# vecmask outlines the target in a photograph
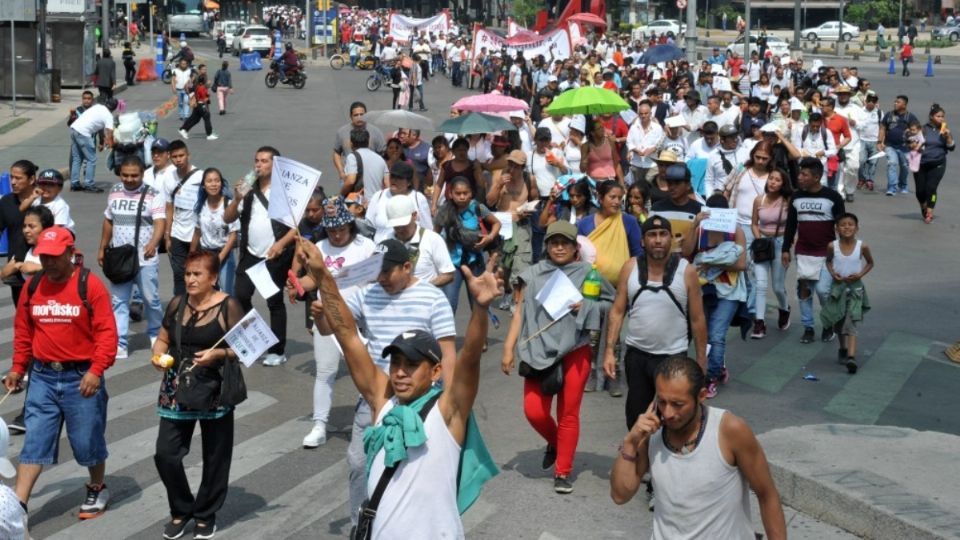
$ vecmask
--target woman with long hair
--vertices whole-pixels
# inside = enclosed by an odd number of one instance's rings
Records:
[[[921,157],[919,170],[914,173],[916,196],[921,208],[921,213],[925,223],[931,223],[934,217],[934,211],[937,201],[937,189],[946,169],[946,153],[955,150],[955,142],[945,120],[945,111],[940,105],[935,103],[930,109],[928,122],[923,128],[924,146]]]
[[[780,257],[782,250],[786,220],[793,191],[789,179],[789,174],[781,168],[769,172],[763,194],[759,195],[754,199],[751,225],[753,239],[768,238],[773,242],[773,259],[766,261],[753,261],[755,299],[755,309],[754,322],[751,338],[762,339],[766,334],[765,316],[767,288],[770,283],[778,303],[778,327],[781,331],[788,329],[790,322],[790,310],[785,285],[786,267],[781,264]]]
[[[219,170],[211,167],[204,170],[195,209],[197,216],[197,224],[191,244],[191,251],[201,250],[211,252],[218,257],[220,268],[218,287],[229,296],[233,294],[236,269],[236,259],[233,250],[236,245],[238,232],[240,228],[239,219],[228,225],[224,220],[224,211],[232,198],[230,189]]]
[[[625,186],[619,158],[619,154],[614,137],[608,134],[602,122],[593,118],[588,118],[586,140],[581,147],[581,159],[580,170],[585,173],[598,183],[608,180],[616,180],[621,186]]]

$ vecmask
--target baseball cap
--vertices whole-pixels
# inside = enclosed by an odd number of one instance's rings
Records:
[[[516,111],[513,111],[509,113],[509,117],[512,118],[525,119],[526,116],[524,111],[520,110]]]
[[[416,210],[414,203],[412,198],[406,195],[393,195],[387,203],[386,212],[389,227],[399,227],[409,225]]]
[[[40,255],[59,256],[63,254],[68,247],[74,246],[74,236],[69,230],[61,226],[53,226],[42,231],[34,249],[34,254],[40,256]]]
[[[37,177],[37,185],[57,185],[62,186],[64,183],[64,178],[60,171],[53,169],[46,169],[39,173]]]
[[[411,360],[426,360],[436,364],[440,363],[442,355],[438,342],[434,339],[432,335],[423,330],[413,330],[404,332],[395,337],[391,344],[384,349],[382,355],[383,358],[399,353]]]
[[[577,130],[581,133],[585,133],[586,121],[584,115],[575,115],[571,120],[569,124],[569,128]]]
[[[544,237],[544,241],[548,241],[551,237],[559,235],[573,242],[577,242],[577,230],[576,226],[565,220],[559,220],[549,225]]]
[[[522,166],[526,165],[527,157],[525,153],[521,150],[512,150],[506,160]]]
[[[665,178],[668,183],[691,183],[691,173],[684,163],[678,163],[668,166],[665,172]]]
[[[672,227],[669,220],[659,215],[650,216],[642,225],[641,229],[643,236],[650,231],[657,230],[666,230],[672,234]]]
[[[151,146],[151,151],[169,151],[169,141],[163,138],[156,138]]]
[[[414,174],[414,169],[410,164],[404,161],[398,161],[390,167],[389,175],[393,178],[405,179],[409,180],[413,178]]]
[[[740,134],[738,130],[733,124],[726,124],[721,127],[718,134],[722,137],[736,136]]]
[[[10,448],[10,438],[8,428],[4,420],[0,417],[0,476],[7,478],[13,478],[16,474],[16,470],[12,463],[7,456],[8,449]]]
[[[396,239],[387,239],[379,244],[383,254],[382,268],[381,271],[387,271],[391,270],[396,266],[402,265],[410,260],[409,251],[403,243]]]

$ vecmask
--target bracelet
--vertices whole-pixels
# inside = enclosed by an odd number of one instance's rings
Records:
[[[636,462],[638,458],[638,453],[630,454],[624,452],[624,448],[622,442],[618,449],[621,458],[632,463]]]

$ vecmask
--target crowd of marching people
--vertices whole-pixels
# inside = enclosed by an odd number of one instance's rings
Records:
[[[612,467],[611,496],[622,505],[646,483],[657,537],[753,537],[744,495],[748,484],[758,496],[767,536],[785,538],[783,513],[762,453],[744,420],[706,404],[741,365],[725,353],[730,327],[754,341],[792,327],[799,311],[799,342],[838,341],[837,360],[850,375],[862,368],[856,336],[870,305],[863,279],[875,266],[870,249],[858,236],[861,219],[852,210],[859,191],[881,189],[890,197],[907,197],[911,172],[921,220],[933,223],[939,185],[954,141],[941,106],[934,104],[923,119],[913,115],[907,95],[881,98],[853,66],[837,68],[761,50],[745,58],[715,50],[706,60],[692,64],[683,58],[643,63],[644,54],[656,44],[591,34],[568,59],[482,49],[474,58],[462,36],[417,35],[403,47],[380,34],[375,22],[350,29],[373,37],[378,59],[392,66],[395,106],[425,110],[424,81],[449,68],[452,84],[515,98],[521,106],[502,114],[509,128],[426,139],[413,127],[385,133],[366,118],[367,105],[353,102],[331,152],[339,184],[314,191],[297,228],[269,218],[276,147],[262,146],[250,155],[253,170],[239,182],[196,164],[186,140],[189,129],[202,118],[214,139],[207,115],[183,107],[188,87],[206,84],[183,65],[171,86],[181,98],[181,140],[154,139],[146,163],[134,154],[115,163],[116,181],[105,196],[99,251],[84,256],[75,248],[76,227],[61,193],[67,178],[23,159],[9,166],[13,192],[0,199],[0,230],[8,231],[13,256],[1,271],[17,305],[13,367],[3,381],[9,392],[28,390],[22,413],[8,427],[25,435],[14,493],[24,521],[32,489],[44,465],[56,463],[60,423],[65,425],[77,463],[90,469],[81,519],[95,518],[107,508],[104,371],[131,354],[130,322],[145,318],[151,361],[160,373],[155,463],[171,507],[163,538],[178,539],[193,521],[194,538],[212,538],[228,486],[233,438],[237,356],[221,339],[252,307],[256,289],[249,270],[262,264],[279,291],[267,299],[269,325],[278,340],[261,359],[264,367],[286,363],[288,303],[301,303],[316,362],[312,426],[302,441],[307,449],[324,445],[338,366],[344,361],[359,392],[348,453],[351,520],[358,538],[464,537],[460,517],[496,470],[471,411],[479,383],[479,360],[487,348],[487,326],[509,317],[501,362],[503,373],[523,377],[522,412],[544,442],[542,468],[553,472],[553,490],[570,494],[584,393],[603,391],[623,401],[627,434]],[[115,101],[95,104],[91,93],[72,122],[71,190],[95,193],[96,144],[112,145]],[[565,92],[609,92],[624,105],[604,111],[567,112],[553,106]],[[381,255],[383,264],[374,282],[340,289],[336,279],[343,269]],[[203,481],[194,495],[182,467],[197,423],[202,434]],[[676,481],[692,468],[717,477],[710,493]],[[683,498],[709,512],[694,525],[677,502]],[[470,322],[458,332],[455,316],[465,297]],[[546,308],[551,294],[573,299],[558,312]],[[159,273],[169,265],[173,291],[160,292]],[[886,159],[886,186],[875,177],[879,159]],[[796,302],[788,292],[786,275],[796,272]],[[72,389],[59,398],[55,389],[65,381]],[[99,266],[106,283],[85,267]],[[473,113],[454,109],[451,118]]]

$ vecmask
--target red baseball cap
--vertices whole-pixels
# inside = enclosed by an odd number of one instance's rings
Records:
[[[38,255],[60,256],[65,252],[66,248],[74,246],[74,236],[69,230],[61,226],[54,226],[43,230],[38,239],[36,247],[34,249],[34,255]]]

